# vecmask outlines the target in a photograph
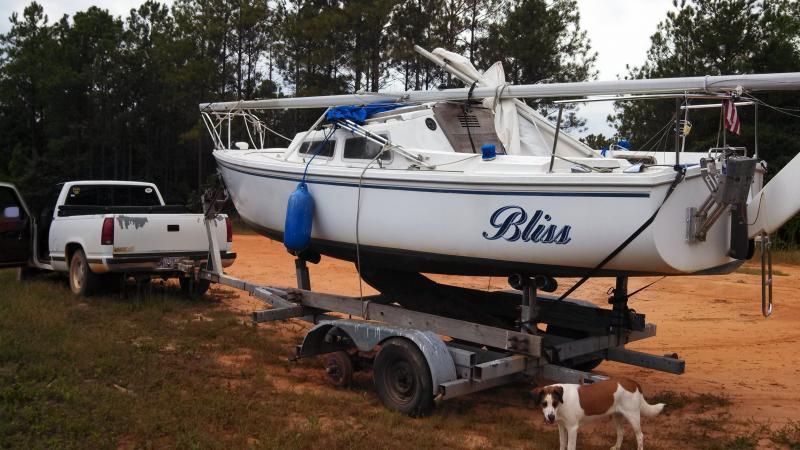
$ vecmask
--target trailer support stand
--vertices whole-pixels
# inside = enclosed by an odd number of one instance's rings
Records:
[[[299,289],[307,290],[311,290],[310,276],[308,268],[305,260],[301,258],[296,258],[295,262],[297,285]]]
[[[532,333],[533,328],[535,328],[535,320],[538,315],[537,292],[536,286],[534,282],[531,278],[524,278],[522,290],[523,295],[520,319],[520,332]]]
[[[519,313],[518,325],[520,332],[531,334],[535,334],[536,320],[539,314],[539,309],[537,293],[537,283],[534,278],[523,274],[513,274],[508,279],[509,285],[513,288],[522,292],[522,302],[519,308]]]
[[[616,279],[616,284],[609,298],[608,302],[612,305],[612,309],[614,313],[613,318],[613,327],[615,332],[619,335],[624,329],[628,328],[628,317],[629,313],[628,302],[628,276],[618,276]]]

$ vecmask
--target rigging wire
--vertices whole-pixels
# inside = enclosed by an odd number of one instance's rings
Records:
[[[798,118],[800,118],[800,115],[787,112],[792,111],[798,112],[800,109],[780,107],[770,104],[760,99],[749,94],[750,95],[743,95],[742,98],[746,98],[760,105],[764,106],[777,112],[786,115]]]
[[[655,153],[660,146],[664,139],[668,134],[668,127],[675,122],[675,113],[672,116],[661,129],[660,129],[649,139],[642,146],[643,151],[647,153]],[[660,137],[657,141],[653,142],[653,145],[651,146],[652,150],[648,150],[647,147],[656,137]]]
[[[257,119],[261,126],[267,130],[268,131],[285,140],[288,142],[292,142],[292,139],[281,134],[269,127],[262,121],[259,119]]]
[[[360,221],[361,197],[363,179],[366,172],[389,148],[391,144],[386,143],[373,159],[364,167],[359,176],[357,196],[357,204],[355,230],[356,246],[356,259],[359,287],[359,298],[363,303],[363,280],[361,276],[361,272],[362,268],[361,264],[360,245]]]

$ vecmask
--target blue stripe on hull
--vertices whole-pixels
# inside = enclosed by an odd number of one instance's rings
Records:
[[[361,184],[363,189],[374,189],[440,193],[466,194],[473,195],[526,196],[555,197],[597,197],[650,198],[649,192],[561,192],[539,191],[499,191],[431,188],[391,185]],[[217,160],[218,164],[227,169],[242,173],[259,177],[289,181],[299,182],[302,178],[276,175],[269,175],[244,169],[234,165]],[[358,183],[337,182],[306,179],[306,183],[313,184],[341,186],[358,188]]]

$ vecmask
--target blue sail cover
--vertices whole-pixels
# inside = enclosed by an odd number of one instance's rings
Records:
[[[328,110],[326,117],[327,121],[343,120],[348,119],[359,124],[363,124],[365,120],[376,114],[409,105],[402,103],[375,103],[361,106],[352,105],[333,107]]]

